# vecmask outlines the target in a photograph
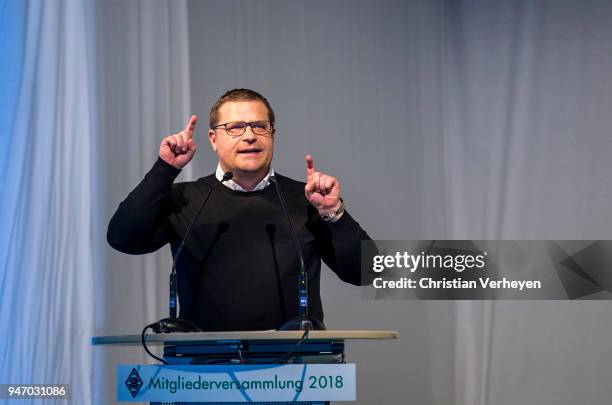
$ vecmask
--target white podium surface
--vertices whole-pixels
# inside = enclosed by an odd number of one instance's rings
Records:
[[[303,337],[304,331],[272,331],[242,331],[220,332],[165,333],[155,334],[145,334],[145,339],[148,344],[155,345],[172,344],[176,345],[185,344],[210,343],[216,341],[268,340],[272,341],[291,340],[298,340]],[[395,331],[346,330],[326,330],[324,331],[310,331],[305,341],[328,340],[348,340],[369,339],[386,340],[399,339],[399,333]],[[92,338],[92,345],[141,345],[141,335],[111,335],[109,336],[97,336]]]

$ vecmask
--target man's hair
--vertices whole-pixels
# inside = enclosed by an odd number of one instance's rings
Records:
[[[274,126],[275,120],[275,116],[274,112],[266,98],[262,95],[255,91],[250,89],[239,88],[230,90],[223,94],[215,103],[211,109],[209,116],[210,126],[211,130],[216,125],[218,125],[218,110],[225,102],[248,101],[260,101],[265,105],[268,111],[268,119]]]

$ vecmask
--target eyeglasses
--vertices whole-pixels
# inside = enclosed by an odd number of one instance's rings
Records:
[[[259,135],[264,135],[266,136],[271,134],[273,130],[273,126],[272,122],[268,121],[253,121],[251,122],[230,122],[214,126],[212,129],[224,128],[228,135],[232,137],[237,137],[241,136],[246,132],[246,128],[250,126],[254,134]]]

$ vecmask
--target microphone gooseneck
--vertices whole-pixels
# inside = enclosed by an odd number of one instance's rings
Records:
[[[298,303],[299,313],[298,317],[290,320],[280,327],[280,330],[324,330],[325,327],[321,321],[309,316],[309,309],[308,292],[307,277],[303,254],[297,234],[277,180],[275,176],[271,176],[270,181],[274,184],[274,188],[290,228],[290,232],[295,250],[299,260],[300,269],[298,277]]]
[[[182,252],[186,242],[209,197],[214,189],[222,183],[232,179],[234,173],[230,172],[226,172],[220,181],[211,186],[205,195],[199,208],[173,257],[172,268],[170,275],[169,286],[169,317],[161,320],[156,324],[157,328],[152,328],[157,332],[163,332],[165,333],[179,331],[184,332],[201,330],[197,326],[186,320],[177,318],[177,284],[176,267],[178,259]]]

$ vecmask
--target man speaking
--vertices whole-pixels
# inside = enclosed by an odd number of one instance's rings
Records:
[[[233,89],[221,96],[211,109],[208,136],[212,147],[219,159],[216,173],[192,182],[172,184],[183,167],[191,161],[197,149],[193,134],[198,120],[195,115],[190,118],[185,129],[162,140],[157,161],[139,184],[118,207],[109,224],[107,238],[111,246],[124,253],[139,254],[152,252],[170,242],[173,256],[198,212],[204,196],[214,187],[177,260],[178,293],[180,300],[180,317],[191,321],[206,331],[276,329],[298,315],[298,278],[300,264],[289,225],[272,183],[275,178],[283,195],[302,250],[307,276],[310,316],[323,321],[323,313],[320,295],[320,278],[321,258],[342,280],[355,285],[360,285],[360,241],[371,239],[344,208],[339,180],[317,171],[311,156],[306,156],[306,184],[275,173],[272,166],[275,132],[275,115],[267,100],[257,92],[247,89]],[[228,171],[233,177],[219,185]]]

